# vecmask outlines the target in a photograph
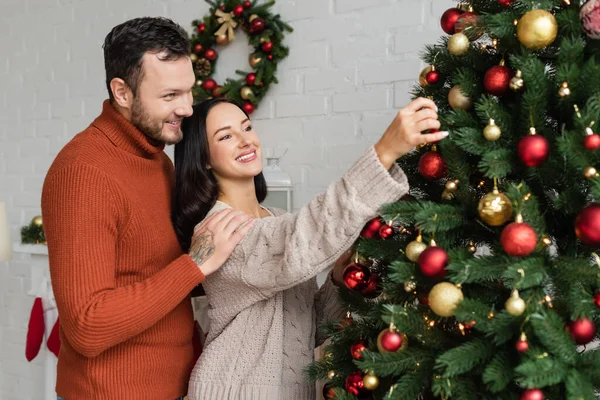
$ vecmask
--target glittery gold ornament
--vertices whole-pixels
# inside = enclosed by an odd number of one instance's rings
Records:
[[[508,313],[514,316],[520,316],[525,312],[526,308],[526,304],[523,299],[519,295],[518,290],[513,290],[510,297],[505,303],[505,307]]]
[[[367,390],[371,391],[376,389],[379,385],[379,381],[378,377],[371,372],[368,372],[363,378],[364,388]]]
[[[465,110],[470,109],[473,103],[471,99],[465,95],[463,93],[459,85],[455,85],[449,92],[448,97],[448,101],[450,105],[454,110],[459,109]]]
[[[519,70],[517,70],[514,77],[510,81],[509,85],[512,90],[516,92],[520,90],[524,87],[524,81],[522,78],[522,72]]]
[[[483,131],[483,135],[486,140],[491,141],[495,141],[499,139],[501,135],[501,130],[499,126],[495,124],[495,120],[490,118],[489,123],[484,129]]]
[[[428,247],[422,240],[422,236],[419,234],[415,240],[410,242],[405,249],[405,253],[408,259],[413,262],[417,262],[421,253]]]
[[[479,202],[478,209],[479,215],[483,221],[492,226],[499,226],[508,221],[511,217],[513,212],[510,200],[507,196],[499,192],[497,188],[494,188],[494,190],[482,197]]]
[[[517,36],[519,41],[526,47],[530,49],[537,50],[542,49],[553,43],[556,38],[558,31],[558,26],[555,17],[549,11],[538,9],[525,13],[518,22],[517,27]]]
[[[447,282],[440,282],[432,288],[428,295],[429,305],[432,311],[439,316],[444,317],[449,317],[453,315],[455,309],[464,297],[461,289],[457,285]]]
[[[456,33],[451,36],[448,40],[447,44],[448,50],[452,55],[456,56],[460,56],[465,54],[468,52],[470,44],[468,37],[464,33],[460,32],[461,33]]]

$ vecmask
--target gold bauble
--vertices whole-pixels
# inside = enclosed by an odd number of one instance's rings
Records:
[[[254,19],[258,18],[258,15],[254,14],[252,14],[248,19],[249,22],[252,22]]]
[[[468,52],[470,44],[468,37],[464,33],[460,32],[452,35],[448,40],[447,44],[448,50],[452,55],[459,56],[466,54]]]
[[[507,311],[510,315],[516,316],[520,316],[525,312],[526,308],[526,304],[524,300],[519,296],[518,290],[513,290],[510,297],[505,303],[505,307]]]
[[[379,385],[379,380],[377,376],[371,373],[367,373],[363,378],[364,388],[367,390],[371,391],[376,389]]]
[[[512,205],[508,197],[496,189],[484,196],[479,200],[478,209],[479,215],[483,221],[492,226],[498,226],[502,225],[510,219],[513,213]]]
[[[422,87],[427,87],[429,84],[426,79],[426,75],[431,71],[432,71],[433,67],[431,65],[426,67],[421,71],[421,72],[419,76],[419,82]]]
[[[35,216],[31,221],[31,223],[37,226],[42,226],[43,224],[42,216],[38,215],[39,216]]]
[[[598,177],[598,173],[596,169],[594,167],[590,166],[591,167],[586,167],[584,170],[584,176],[588,179],[590,179]]]
[[[517,36],[519,41],[526,47],[530,49],[537,50],[542,49],[553,43],[556,38],[558,31],[558,26],[555,17],[547,10],[531,10],[522,16],[517,25]]]
[[[225,33],[216,36],[216,43],[219,45],[226,45],[229,43],[229,39],[227,34]]]
[[[198,61],[198,56],[196,54],[192,53],[190,56],[191,61],[194,63]]]
[[[510,81],[509,85],[512,90],[516,92],[520,90],[524,87],[524,81],[522,78],[522,72],[519,70],[517,70],[514,77]]]
[[[329,371],[328,372],[328,379],[332,380],[333,379],[334,379],[336,375],[335,371],[331,370]]]
[[[244,86],[240,91],[240,93],[241,97],[245,100],[247,100],[254,95],[252,89],[246,86]]]
[[[416,289],[417,285],[416,282],[412,281],[406,281],[403,286],[404,286],[405,293],[406,292],[412,292]]]
[[[477,247],[475,245],[471,240],[468,244],[468,245],[467,249],[469,253],[473,254],[477,251]]]
[[[413,262],[417,262],[421,253],[427,248],[427,245],[422,241],[422,237],[419,235],[415,240],[410,242],[407,246],[405,250],[406,257]]]
[[[450,105],[454,110],[458,109],[467,110],[472,107],[472,100],[468,97],[463,94],[460,88],[460,85],[455,85],[449,92],[448,97],[448,101]]]
[[[494,119],[490,119],[488,125],[484,128],[483,133],[484,138],[489,141],[495,141],[499,139],[501,135],[501,130],[499,126],[495,124],[495,123]]]
[[[251,54],[249,57],[249,62],[250,66],[254,67],[260,63],[262,59],[261,57],[254,55],[256,54]]]
[[[267,36],[263,36],[260,39],[260,43],[262,43],[260,44],[269,42],[272,40]]]
[[[450,180],[446,182],[445,186],[445,190],[446,190],[451,193],[453,193],[457,191],[458,189],[458,185],[459,181],[456,179],[452,180]]]
[[[448,317],[452,316],[456,307],[464,298],[462,291],[458,286],[448,282],[440,282],[432,288],[428,295],[429,305],[432,311],[439,316],[444,317]]]
[[[201,85],[202,87],[203,81],[201,80],[197,80],[196,82],[196,86],[200,87]]]
[[[571,94],[571,90],[569,89],[568,84],[567,82],[563,82],[561,86],[558,91],[559,96],[564,98],[565,97],[569,96]]]

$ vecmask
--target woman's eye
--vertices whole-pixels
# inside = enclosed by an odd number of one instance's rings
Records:
[[[230,138],[232,136],[230,135],[225,135],[218,140],[220,141],[225,140]]]
[[[244,129],[246,132],[252,130],[252,126],[250,125],[248,126]]]

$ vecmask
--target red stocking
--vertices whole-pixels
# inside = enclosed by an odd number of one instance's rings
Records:
[[[55,354],[56,357],[58,357],[61,343],[60,341],[59,328],[59,319],[57,319],[57,320],[53,327],[49,337],[47,341],[47,346],[50,351]]]
[[[44,318],[44,312],[41,298],[36,296],[32,307],[28,326],[28,330],[26,340],[26,357],[28,361],[32,361],[38,354],[42,344],[44,336],[45,325]]]

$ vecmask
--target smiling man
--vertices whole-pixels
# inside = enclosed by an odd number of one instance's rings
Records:
[[[165,18],[137,18],[117,26],[105,37],[104,50],[108,99],[103,103],[102,112],[85,130],[75,136],[58,154],[46,176],[42,194],[42,210],[50,260],[50,271],[61,323],[61,348],[59,356],[56,387],[58,399],[74,400],[83,399],[174,400],[186,394],[190,370],[193,365],[193,317],[189,294],[205,277],[220,267],[246,232],[238,228],[251,218],[240,212],[223,213],[197,230],[193,239],[202,249],[193,258],[182,252],[170,219],[173,179],[173,164],[163,151],[165,145],[176,143],[182,139],[181,120],[192,113],[192,89],[195,79],[190,58],[190,43],[186,33],[180,26]]]

